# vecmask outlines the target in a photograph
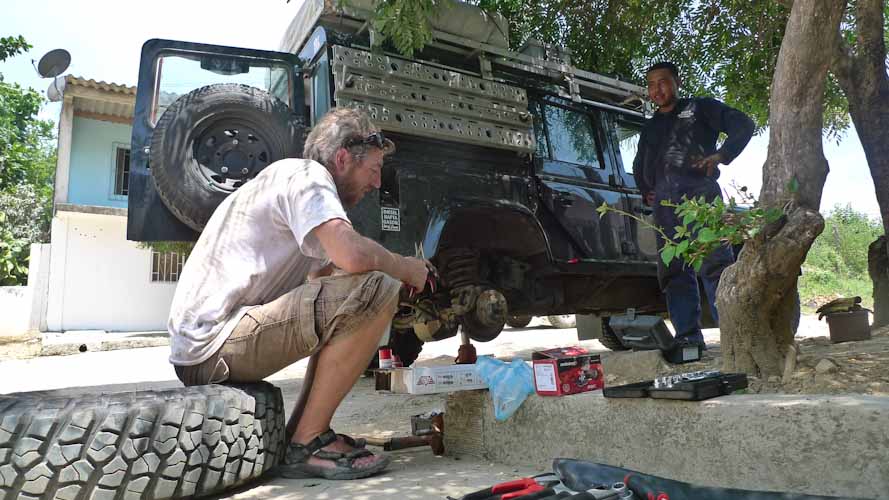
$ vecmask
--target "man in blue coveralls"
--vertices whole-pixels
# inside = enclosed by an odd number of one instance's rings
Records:
[[[677,67],[672,62],[660,62],[650,67],[646,75],[649,98],[658,106],[654,116],[646,122],[641,133],[637,154],[634,161],[634,177],[647,205],[653,206],[655,221],[671,239],[680,221],[672,208],[661,206],[662,199],[679,203],[684,195],[690,199],[703,196],[710,202],[722,196],[717,180],[719,176],[718,164],[728,164],[740,154],[752,136],[754,124],[747,115],[715,99],[702,97],[678,98],[679,77]],[[700,324],[700,300],[695,270],[676,258],[667,266],[658,258],[658,280],[666,295],[668,308],[678,341],[682,344],[704,344]],[[713,316],[718,321],[715,299],[716,289],[723,270],[734,261],[731,247],[725,246],[717,249],[706,258],[699,271]],[[721,132],[728,136],[717,150],[716,144]],[[658,236],[658,250],[663,246],[663,240]]]

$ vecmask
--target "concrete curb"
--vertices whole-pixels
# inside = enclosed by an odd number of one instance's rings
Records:
[[[105,351],[163,346],[169,345],[169,337],[167,332],[118,332],[88,331],[83,332],[48,333],[44,335],[40,355],[45,356],[68,355],[91,351]]]
[[[554,399],[531,395],[507,422],[495,422],[492,403],[487,391],[468,391],[451,394],[447,400],[445,444],[448,455],[468,454],[504,464],[540,467],[541,472],[550,470],[552,458],[563,457],[597,462],[702,485],[811,494],[880,498],[889,488],[889,398],[868,396],[735,395],[698,402],[686,402],[650,399],[605,399],[599,391]]]
[[[40,354],[42,341],[40,332],[34,331],[29,331],[21,334],[13,335],[0,335],[0,360],[9,359],[23,359],[35,357]]]

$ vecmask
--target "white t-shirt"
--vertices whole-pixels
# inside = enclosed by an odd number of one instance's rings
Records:
[[[214,354],[225,342],[239,321],[250,308],[270,302],[303,284],[309,272],[324,267],[329,261],[317,238],[310,233],[316,226],[333,219],[348,220],[330,172],[318,162],[301,159],[284,159],[266,167],[261,173],[224,200],[213,213],[189,257],[180,277],[172,303],[168,326],[171,337],[171,363],[184,366],[199,364]]]

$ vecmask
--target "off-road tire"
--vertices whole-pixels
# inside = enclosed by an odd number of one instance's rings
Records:
[[[602,323],[602,336],[598,340],[603,346],[613,351],[622,351],[629,350],[629,348],[623,345],[612,328],[610,326],[608,322],[608,318],[603,318]]]
[[[40,393],[23,393],[0,397],[0,500],[54,498],[67,500],[94,499],[165,499],[210,495],[252,480],[279,463],[284,451],[284,413],[281,391],[272,384],[263,383],[227,386],[213,385],[158,391],[149,391],[69,397],[49,397]]]
[[[528,315],[509,315],[507,321],[507,325],[513,328],[523,328],[529,325],[533,317],[534,316]]]
[[[207,131],[228,127],[254,131],[250,134],[264,146],[264,160],[252,159],[254,166],[247,175],[252,178],[268,165],[280,159],[301,156],[305,137],[305,128],[302,120],[287,105],[263,90],[241,84],[214,84],[197,89],[182,96],[166,109],[154,129],[151,140],[150,169],[159,196],[168,209],[181,221],[196,231],[202,230],[215,209],[235,188],[227,188],[207,175],[208,169],[203,168],[196,155]],[[212,161],[216,156],[212,154],[208,156]],[[216,154],[222,153],[219,146]],[[233,171],[233,175],[244,175]],[[218,142],[223,143],[224,136]]]

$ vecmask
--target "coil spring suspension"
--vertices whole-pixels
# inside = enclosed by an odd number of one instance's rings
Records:
[[[453,249],[442,253],[441,257],[445,264],[445,268],[440,272],[445,283],[453,289],[478,283],[479,281],[479,268],[480,256],[477,251],[470,249]]]

